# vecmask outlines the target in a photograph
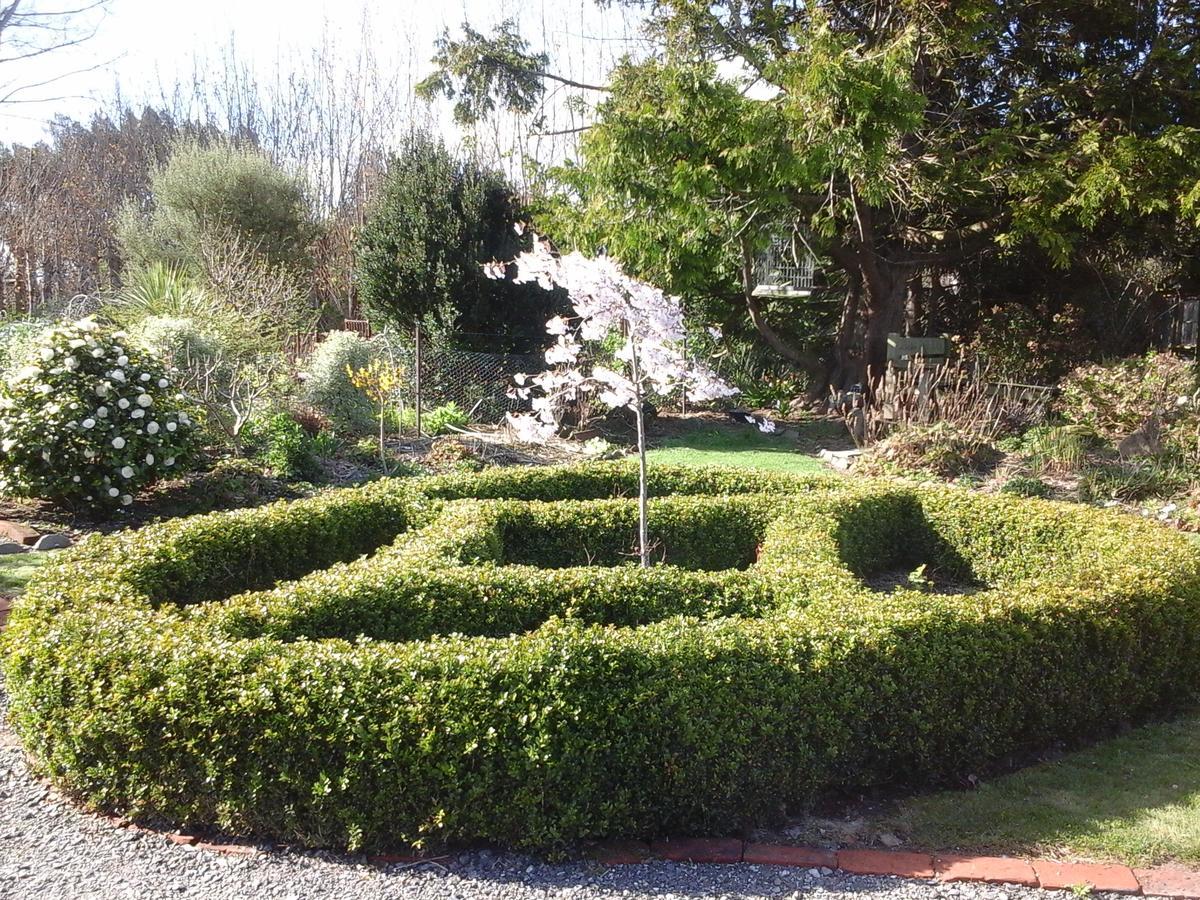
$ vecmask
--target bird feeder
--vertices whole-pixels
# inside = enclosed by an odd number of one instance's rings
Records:
[[[754,266],[755,285],[751,293],[757,297],[788,298],[806,297],[812,295],[817,260],[799,230],[773,233],[769,245],[756,258]]]

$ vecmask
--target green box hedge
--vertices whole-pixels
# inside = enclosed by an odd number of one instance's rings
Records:
[[[100,808],[326,846],[367,847],[480,839],[540,848],[586,837],[724,833],[772,818],[826,789],[963,774],[1009,753],[1079,736],[1189,701],[1200,684],[1200,565],[1187,538],[1138,519],[1080,507],[959,491],[753,473],[656,469],[650,529],[665,563],[644,571],[626,562],[633,541],[635,469],[617,463],[387,482],[263,509],[209,515],[88,541],[45,569],[15,611],[3,642],[13,721],[37,763],[60,785]],[[922,565],[976,586],[959,595],[872,591],[865,576]]]

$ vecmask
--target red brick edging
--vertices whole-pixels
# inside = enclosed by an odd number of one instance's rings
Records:
[[[742,841],[734,838],[678,838],[653,842],[623,840],[598,842],[590,846],[589,855],[601,863],[612,865],[635,864],[656,858],[690,863],[719,864],[742,863],[812,869],[840,870],[850,874],[936,879],[943,882],[975,882],[1018,885],[1053,890],[1088,888],[1094,891],[1187,900],[1200,900],[1200,872],[1173,865],[1133,869],[1125,865],[1080,863],[999,857],[934,854],[898,850],[852,849],[833,850],[801,846]],[[190,834],[170,833],[162,836],[173,843],[228,855],[249,856],[258,852],[249,844],[206,842]],[[418,851],[369,855],[368,862],[377,865],[430,861]],[[117,817],[105,817],[119,827],[150,833],[164,834]]]
[[[636,863],[652,858],[701,863],[744,863],[838,870],[853,874],[935,879],[944,882],[979,882],[995,884],[1014,884],[1051,890],[1065,890],[1086,887],[1094,891],[1171,898],[1175,900],[1200,900],[1200,872],[1172,865],[1136,870],[1124,865],[1073,863],[1000,857],[930,854],[908,851],[865,849],[829,850],[809,847],[738,841],[734,839],[675,839],[651,843],[628,841],[601,842],[593,846],[591,855],[601,862],[612,865]]]

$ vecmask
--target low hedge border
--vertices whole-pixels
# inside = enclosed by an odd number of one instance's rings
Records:
[[[545,507],[511,501],[595,501],[632,495],[637,473],[628,466],[603,464],[392,482],[237,514],[217,514],[85,542],[35,580],[3,639],[13,722],[43,771],[98,808],[326,846],[365,848],[477,839],[542,849],[581,838],[727,832],[771,818],[827,788],[952,775],[1020,749],[1083,735],[1117,719],[1135,719],[1194,697],[1200,681],[1200,566],[1187,539],[1130,517],[1048,502],[881,484],[659,468],[653,485],[666,521],[694,518],[718,538],[729,521],[719,510],[753,510],[763,540],[749,569],[704,570],[504,565],[504,522],[566,527],[592,516],[627,523],[631,501]],[[983,584],[973,594],[874,593],[860,576],[922,562]]]

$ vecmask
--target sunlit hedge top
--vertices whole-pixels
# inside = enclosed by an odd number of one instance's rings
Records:
[[[14,721],[35,758],[57,782],[103,807],[338,847],[477,839],[542,847],[581,837],[723,832],[766,820],[828,788],[973,772],[1001,754],[1077,736],[1184,701],[1200,684],[1200,568],[1187,538],[1139,520],[1085,508],[957,491],[745,472],[659,469],[653,473],[650,523],[660,565],[644,570],[629,564],[636,518],[636,471],[620,463],[381,482],[298,502],[176,521],[83,543],[34,583],[3,638]],[[959,594],[871,590],[870,575],[922,566],[963,586]]]

